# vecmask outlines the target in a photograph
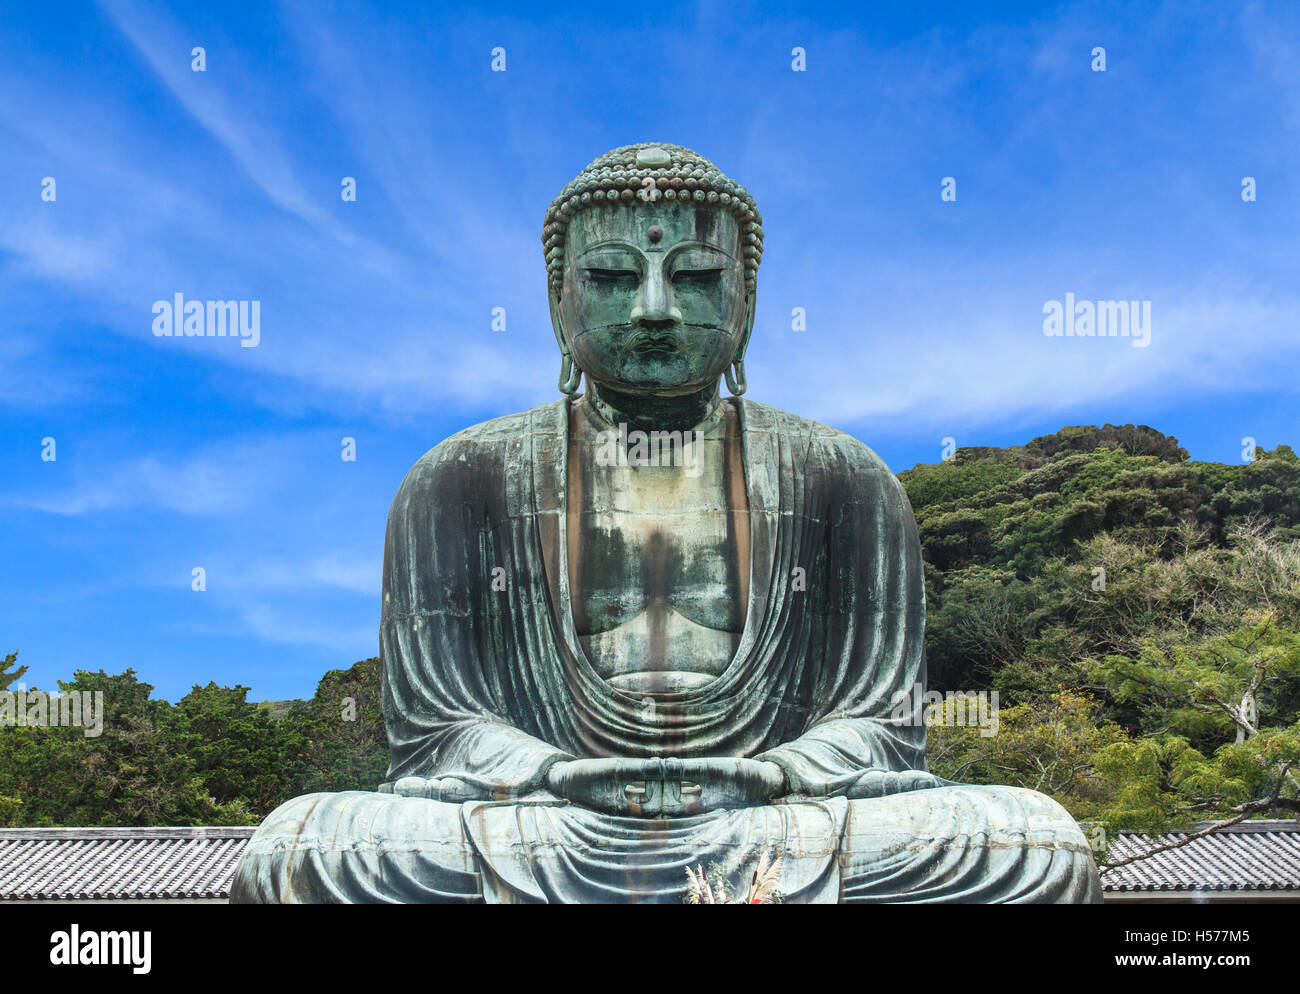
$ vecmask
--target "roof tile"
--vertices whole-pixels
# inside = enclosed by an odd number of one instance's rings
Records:
[[[1300,823],[1288,820],[1242,822],[1170,850],[1154,853],[1139,861],[1104,871],[1102,878],[1104,891],[1249,891],[1265,890],[1300,891]],[[1187,838],[1187,833],[1173,833],[1154,838],[1132,833],[1121,833],[1109,851],[1111,863]]]
[[[0,829],[0,900],[125,900],[226,899],[234,869],[254,828],[248,827],[208,827],[176,828],[133,827],[127,828],[50,828]]]

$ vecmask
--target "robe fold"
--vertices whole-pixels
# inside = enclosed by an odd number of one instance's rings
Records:
[[[855,792],[865,772],[926,770],[922,702],[913,698],[901,722],[895,705],[924,678],[924,586],[920,547],[909,503],[898,480],[870,449],[841,432],[749,400],[733,399],[740,417],[751,542],[748,610],[738,649],[725,672],[704,687],[672,695],[631,695],[608,686],[585,657],[574,628],[567,557],[568,399],[464,430],[427,453],[406,476],[390,512],[386,542],[381,630],[385,714],[393,760],[385,790],[402,777],[457,778],[483,800],[461,803],[353,792],[296,799],[269,817],[249,845],[232,900],[430,900],[451,895],[489,901],[681,900],[687,868],[717,862],[739,874],[765,850],[784,857],[780,888],[794,901],[908,899],[903,883],[933,899],[1080,900],[1097,898],[1096,871],[1081,834],[1058,804],[1029,791],[955,786],[869,800]],[[557,761],[589,757],[747,757],[774,762],[784,770],[791,795],[773,804],[672,819],[615,818],[557,799],[544,788],[545,771]],[[970,860],[988,860],[992,835],[1005,851],[991,888]],[[894,819],[890,835],[872,828],[873,811]],[[435,859],[438,846],[462,847],[464,859]],[[365,865],[386,882],[346,883],[366,876]],[[992,822],[971,811],[1000,810]],[[437,842],[422,851],[410,839]]]
[[[567,408],[561,400],[451,437],[418,463],[397,492],[386,542],[381,650],[386,678],[384,703],[393,760],[389,778],[454,776],[499,796],[539,788],[548,765],[573,757],[757,757],[781,764],[797,793],[819,796],[840,792],[865,770],[924,769],[924,726],[890,721],[897,695],[923,680],[924,587],[919,545],[909,504],[897,479],[864,445],[841,433],[753,402],[740,401],[751,540],[749,604],[739,647],[727,670],[705,687],[653,702],[612,689],[592,668],[577,641],[570,598],[566,534]]]

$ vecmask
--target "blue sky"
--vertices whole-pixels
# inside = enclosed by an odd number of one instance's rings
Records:
[[[266,2],[164,6],[109,0],[101,4],[5,3],[0,22],[0,651],[19,649],[31,683],[49,686],[78,668],[134,669],[170,700],[209,680],[251,686],[254,700],[310,695],[322,672],[376,653],[384,516],[404,472],[427,449],[464,426],[554,399],[559,363],[547,315],[539,225],[551,197],[596,154],[636,140],[674,141],[700,150],[753,192],[766,219],[758,321],[747,365],[752,398],[819,419],[863,438],[896,470],[938,460],[943,437],[964,445],[1012,445],[1070,424],[1143,422],[1178,437],[1195,458],[1238,462],[1246,435],[1267,447],[1300,443],[1297,395],[1300,187],[1300,8],[1293,4],[862,5],[861,11],[798,3],[512,8]],[[152,304],[179,291],[188,298],[260,300],[261,342],[154,337]],[[1080,299],[1152,300],[1152,341],[1045,337],[1042,306],[1070,291]],[[357,179],[357,202],[341,201],[343,176]],[[957,202],[940,201],[943,177],[956,178]],[[1242,177],[1256,178],[1258,201],[1242,202]],[[356,438],[357,462],[340,459],[342,437]],[[206,72],[191,71],[192,47],[206,48]],[[506,308],[507,331],[491,331],[492,308]],[[192,567],[206,569],[207,591],[191,591]],[[1106,72],[1090,70],[1093,47],[1106,48]],[[791,330],[792,308],[806,309],[807,332]],[[44,437],[56,439],[57,461],[41,461]],[[794,47],[806,49],[806,72],[791,71]],[[496,46],[506,49],[506,72],[490,71]],[[40,199],[45,176],[57,181],[55,202]]]

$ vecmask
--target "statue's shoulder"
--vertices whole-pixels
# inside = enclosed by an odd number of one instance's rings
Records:
[[[443,440],[423,455],[409,470],[399,490],[399,497],[404,493],[434,491],[444,499],[453,498],[460,492],[478,492],[480,481],[517,466],[525,457],[535,433],[563,431],[566,400],[560,399],[528,410],[499,417],[469,427]]]
[[[806,453],[805,464],[817,464],[824,471],[860,481],[863,476],[877,476],[897,486],[896,477],[882,459],[867,445],[847,433],[796,414],[746,399],[743,403],[748,431],[769,431],[782,436],[794,450]]]

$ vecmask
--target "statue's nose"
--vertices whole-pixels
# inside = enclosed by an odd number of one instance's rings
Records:
[[[659,267],[651,266],[647,273],[630,316],[631,322],[662,328],[682,324],[682,315],[674,304],[670,282],[666,279]]]

